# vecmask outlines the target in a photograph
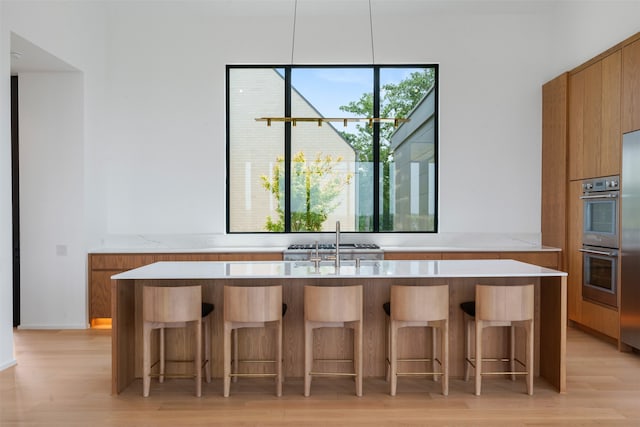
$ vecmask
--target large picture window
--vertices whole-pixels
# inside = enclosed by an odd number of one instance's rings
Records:
[[[438,69],[436,65],[398,65],[390,66],[227,66],[227,233],[288,232],[332,232],[338,219],[343,232],[437,232],[437,93]],[[257,120],[261,118],[276,118],[284,120]],[[314,121],[294,120],[313,117]],[[396,122],[376,119],[402,119]]]

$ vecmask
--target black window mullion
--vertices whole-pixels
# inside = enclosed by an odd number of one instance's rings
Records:
[[[290,186],[291,162],[291,122],[285,122],[284,125],[284,194],[284,232],[291,232],[291,190]],[[285,92],[284,113],[285,117],[291,117],[291,67],[285,67]]]
[[[378,232],[380,228],[380,178],[380,143],[379,139],[380,135],[380,124],[374,121],[373,126],[373,189],[373,231]],[[379,67],[373,67],[373,117],[379,117],[380,112],[379,103],[379,99],[380,71]]]

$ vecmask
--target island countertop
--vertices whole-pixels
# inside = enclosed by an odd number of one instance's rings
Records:
[[[111,276],[116,280],[130,279],[135,280],[176,279],[231,279],[249,278],[256,279],[330,276],[348,278],[434,278],[491,277],[562,277],[568,274],[564,272],[508,259],[497,260],[410,260],[362,261],[358,268],[354,262],[343,261],[338,271],[332,263],[322,262],[318,269],[309,261],[247,261],[220,262],[194,261],[158,262]]]

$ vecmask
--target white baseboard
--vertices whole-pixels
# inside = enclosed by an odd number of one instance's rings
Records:
[[[8,361],[8,362],[0,364],[0,371],[2,371],[6,369],[16,365],[17,363],[18,362],[14,359],[12,359]]]
[[[88,329],[90,325],[86,324],[43,324],[45,325],[37,324],[22,324],[17,327],[20,330],[63,330],[84,329]]]

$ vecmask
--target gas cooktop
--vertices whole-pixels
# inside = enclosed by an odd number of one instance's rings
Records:
[[[379,250],[380,248],[377,244],[369,243],[340,243],[340,249],[363,250]],[[307,251],[316,249],[316,244],[292,244],[288,246],[288,250],[298,250]],[[319,250],[335,250],[335,243],[319,243],[317,246]]]

